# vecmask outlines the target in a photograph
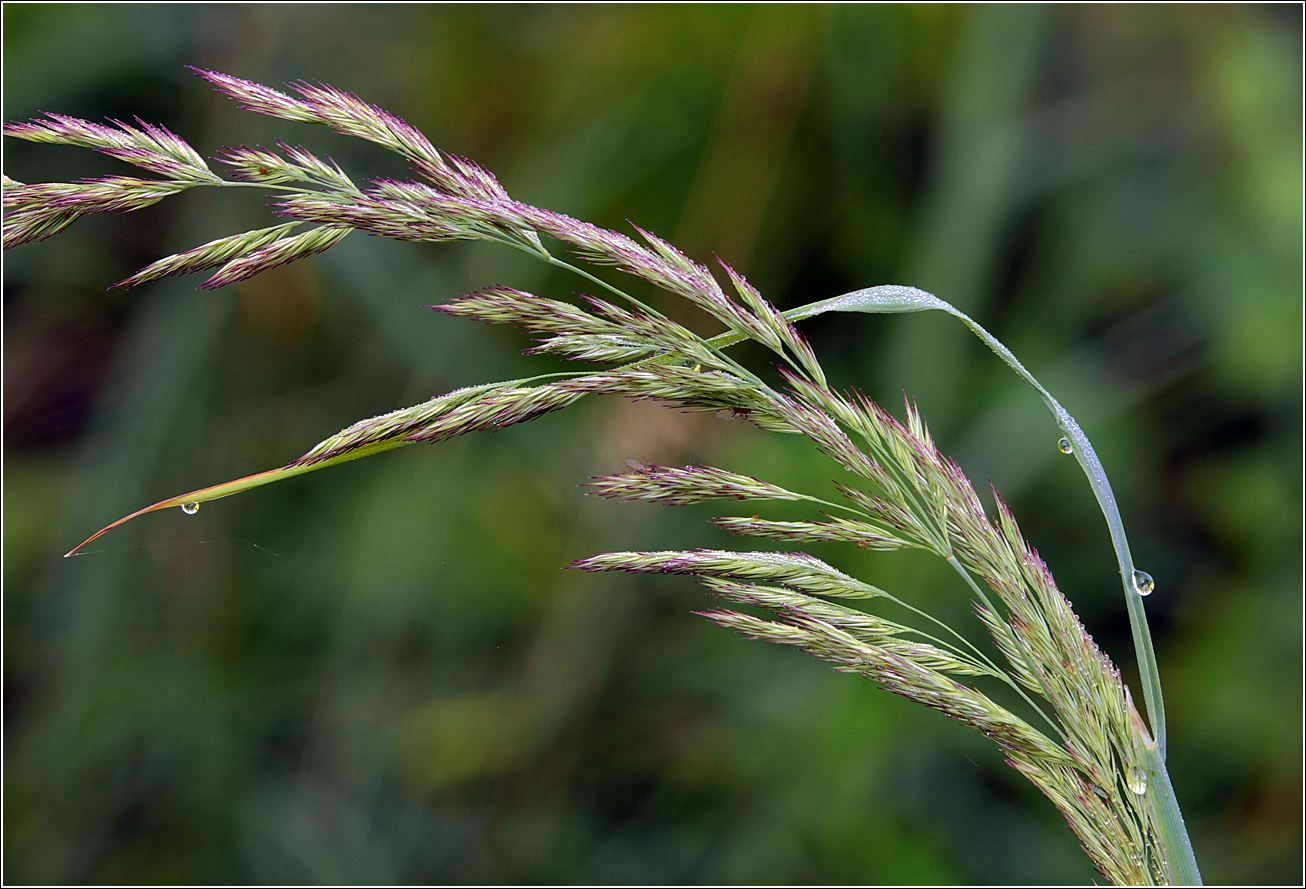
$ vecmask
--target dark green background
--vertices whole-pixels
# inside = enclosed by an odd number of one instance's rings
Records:
[[[175,510],[133,521],[70,561],[58,556],[102,524],[160,498],[282,464],[348,423],[461,385],[552,369],[552,360],[523,358],[524,337],[420,308],[495,281],[562,298],[582,285],[497,247],[390,243],[356,235],[328,253],[212,294],[195,291],[196,278],[107,293],[105,287],[166,253],[269,222],[257,195],[191,192],[130,216],[83,220],[58,237],[4,257],[4,876],[7,882],[453,882],[1084,883],[1095,876],[1058,814],[975,733],[795,652],[745,641],[690,614],[709,602],[691,582],[562,572],[571,559],[620,548],[749,547],[705,524],[713,511],[599,503],[576,485],[629,459],[715,463],[790,485],[823,485],[835,470],[810,449],[739,422],[599,398],[519,428],[390,453],[207,505],[192,519]],[[208,156],[227,144],[303,143],[334,156],[357,178],[404,174],[398,160],[362,142],[241,112],[183,69],[188,62],[272,84],[318,78],[393,110],[446,149],[486,163],[515,197],[623,230],[630,219],[705,260],[719,252],[782,308],[889,281],[923,286],[965,309],[1006,342],[1082,422],[1111,474],[1138,561],[1158,582],[1148,604],[1169,705],[1172,775],[1207,881],[1300,884],[1302,787],[1301,7],[888,7],[4,5],[4,117],[23,120],[42,110],[166,123]],[[944,451],[1002,491],[1095,637],[1135,681],[1121,591],[1101,513],[1034,394],[948,318],[838,316],[805,326],[836,383],[859,386],[899,414],[904,389],[918,400]],[[964,590],[930,557],[828,549],[819,554],[908,600],[970,627]],[[4,172],[21,181],[55,181],[128,170],[88,151],[5,141]],[[665,299],[665,310],[714,331]]]

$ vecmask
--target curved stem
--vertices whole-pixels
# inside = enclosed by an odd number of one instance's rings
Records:
[[[1165,759],[1167,735],[1159,672],[1140,594],[1134,582],[1135,569],[1119,510],[1104,469],[1087,437],[1074,419],[1004,345],[968,316],[945,301],[916,288],[888,285],[850,293],[797,308],[784,313],[792,321],[832,311],[852,311],[874,313],[896,313],[939,310],[957,317],[983,342],[1037,391],[1072,445],[1072,450],[1087,478],[1106,520],[1116,554],[1127,606],[1146,708],[1161,760]]]

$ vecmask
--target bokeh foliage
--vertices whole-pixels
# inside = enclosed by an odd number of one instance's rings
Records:
[[[420,309],[493,281],[561,297],[580,285],[500,248],[386,243],[356,235],[328,253],[212,294],[169,280],[128,293],[103,289],[161,255],[265,222],[270,214],[245,194],[191,193],[127,217],[84,220],[55,238],[4,257],[4,877],[11,882],[1089,882],[1093,872],[1054,810],[970,731],[793,652],[742,641],[688,614],[706,599],[684,579],[581,575],[559,567],[599,551],[738,545],[704,521],[712,512],[599,502],[575,486],[632,458],[663,463],[706,461],[793,485],[821,485],[832,470],[817,454],[742,423],[601,399],[503,432],[399,451],[120,529],[75,560],[58,556],[105,522],[165,496],[282,464],[348,423],[458,386],[546,369],[519,336]],[[1139,563],[1158,581],[1149,605],[1171,720],[1170,770],[1208,882],[1301,882],[1302,31],[1299,7],[5,5],[4,119],[26,119],[40,110],[164,123],[211,156],[221,145],[303,141],[360,177],[403,174],[399,162],[369,145],[240,112],[181,67],[189,63],[268,83],[319,78],[396,112],[445,148],[489,165],[514,196],[614,228],[631,220],[706,260],[716,251],[783,308],[877,283],[906,283],[939,293],[1001,337],[1083,423],[1112,476]],[[1001,490],[1093,634],[1131,676],[1133,655],[1108,537],[1091,495],[1035,396],[949,318],[839,316],[805,324],[826,369],[898,411],[903,389],[917,399],[943,450]],[[960,624],[968,620],[959,582],[927,557],[830,549],[816,554]],[[119,171],[91,152],[5,141],[5,173],[31,183]]]

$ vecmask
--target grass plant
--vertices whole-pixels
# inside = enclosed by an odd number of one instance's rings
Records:
[[[577,274],[595,292],[570,303],[496,285],[429,308],[451,315],[517,326],[537,339],[529,351],[603,366],[472,386],[353,424],[282,467],[168,498],[124,517],[92,535],[69,555],[130,518],[173,506],[192,514],[203,502],[390,449],[521,423],[598,393],[657,400],[684,410],[724,412],[771,432],[804,436],[835,467],[838,502],[716,467],[631,464],[630,471],[590,480],[590,493],[605,498],[679,505],[723,501],[786,501],[794,512],[783,519],[727,514],[714,522],[735,535],[793,544],[835,541],[874,550],[922,549],[944,560],[958,575],[993,646],[986,648],[912,604],[800,551],[607,552],[574,563],[582,571],[678,574],[694,577],[720,604],[700,614],[747,637],[794,647],[980,730],[1057,807],[1103,877],[1117,884],[1197,884],[1200,876],[1165,766],[1166,736],[1160,681],[1141,600],[1152,591],[1152,579],[1135,568],[1107,475],[1079,424],[1000,342],[942,299],[908,286],[873,287],[782,313],[721,258],[719,276],[655,235],[637,228],[638,239],[512,199],[492,174],[472,161],[440,152],[416,129],[388,112],[328,85],[298,83],[287,93],[221,73],[196,69],[196,73],[247,110],[368,140],[405,157],[415,179],[356,182],[333,162],[294,145],[228,148],[216,158],[232,178],[221,177],[182,137],[151,123],[94,123],[58,114],[5,126],[4,134],[31,141],[87,147],[134,165],[156,178],[113,176],[67,183],[24,184],[4,177],[4,249],[51,237],[85,214],[132,211],[197,186],[265,188],[284,223],[217,239],[157,261],[113,286],[134,287],[171,275],[207,272],[201,288],[216,289],[328,249],[353,233],[424,242],[463,240],[496,242]],[[940,453],[915,405],[907,401],[902,421],[858,392],[836,391],[795,322],[829,311],[911,312],[928,310],[952,313],[1038,391],[1062,435],[1056,446],[1081,464],[1110,528],[1132,627],[1147,719],[1139,713],[1117,669],[1090,637],[996,490],[992,517],[959,467]],[[716,337],[702,337],[610,281],[606,266],[688,301],[724,329]],[[775,369],[748,368],[730,350],[748,340],[774,355]],[[909,622],[892,621],[878,612],[886,602],[906,610]],[[582,264],[557,256],[544,239],[563,242]]]

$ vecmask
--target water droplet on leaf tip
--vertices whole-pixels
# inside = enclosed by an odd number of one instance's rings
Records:
[[[1064,454],[1073,454],[1073,446],[1069,439],[1065,437],[1059,439],[1057,445],[1059,450]]]
[[[1148,781],[1146,773],[1140,768],[1133,767],[1129,770],[1127,782],[1129,788],[1135,795],[1142,795],[1146,793]]]
[[[181,505],[181,508],[184,513],[188,515],[194,515],[199,511],[200,505],[197,501],[190,503],[185,503]]]
[[[1154,580],[1150,574],[1136,569],[1133,574],[1133,581],[1134,587],[1140,596],[1147,596],[1151,594],[1155,587]]]

